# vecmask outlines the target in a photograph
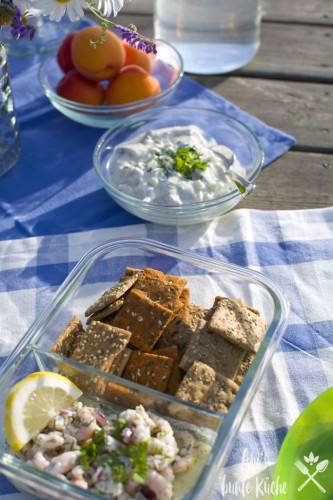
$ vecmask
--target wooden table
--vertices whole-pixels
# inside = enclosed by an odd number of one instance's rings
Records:
[[[329,0],[262,0],[263,16],[261,32],[261,46],[256,56],[245,68],[226,75],[204,76],[187,75],[269,125],[277,128],[295,137],[296,143],[290,151],[263,170],[256,181],[257,189],[236,207],[274,210],[314,208],[333,206],[333,200],[333,2]],[[137,26],[139,32],[148,35],[153,35],[152,0],[132,0],[116,18],[120,24],[127,25],[131,22]]]

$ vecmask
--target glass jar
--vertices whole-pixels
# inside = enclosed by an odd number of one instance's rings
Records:
[[[259,0],[155,0],[154,33],[156,38],[168,41],[179,51],[184,61],[185,72],[210,75],[228,73],[244,66],[253,58],[259,49],[260,41],[261,8]]]

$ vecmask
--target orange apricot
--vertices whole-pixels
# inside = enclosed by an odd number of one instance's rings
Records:
[[[160,85],[158,80],[138,65],[129,65],[122,68],[113,80],[111,80],[106,90],[106,100],[109,105],[120,105],[144,99],[152,96],[160,92]]]
[[[105,91],[101,82],[93,81],[86,78],[74,69],[65,74],[65,75],[59,82],[56,89],[57,94],[62,97],[79,103],[93,105],[99,105],[103,104],[105,96]]]
[[[73,63],[77,71],[87,78],[98,81],[111,79],[119,70],[123,66],[125,59],[125,50],[119,38],[109,30],[106,31],[104,41],[96,44],[95,48],[91,46],[91,41],[96,42],[99,38],[102,30],[101,26],[89,26],[79,31],[72,40],[71,49]]]
[[[122,41],[125,51],[125,59],[124,66],[133,65],[133,64],[141,67],[151,74],[153,60],[155,56],[153,53],[147,54],[144,50],[139,50],[132,46],[125,40]]]

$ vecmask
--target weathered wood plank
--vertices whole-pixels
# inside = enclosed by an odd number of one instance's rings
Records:
[[[329,0],[262,0],[263,20],[269,20],[277,22],[281,21],[286,22],[290,22],[316,24],[333,24],[333,2]]]
[[[243,110],[257,117],[269,125],[282,130],[296,138],[296,148],[305,150],[333,152],[333,86],[325,84],[292,82],[288,81],[257,79],[231,76],[227,77],[215,76],[192,76],[190,77],[205,87],[214,91],[236,105]]]
[[[236,73],[248,76],[258,76],[266,78],[280,78],[284,79],[314,81],[333,82],[333,62],[332,51],[333,27],[326,27],[302,25],[293,25],[274,23],[262,23],[261,38],[261,45],[257,54],[253,60],[246,66]]]
[[[333,155],[326,155],[306,153],[302,153],[290,151],[270,165],[264,168],[256,180],[256,190],[240,203],[236,208],[249,208],[267,210],[280,210],[320,208],[333,206]]]

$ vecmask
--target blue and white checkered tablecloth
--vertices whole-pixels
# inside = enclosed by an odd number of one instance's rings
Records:
[[[1,241],[0,295],[1,361],[5,359],[36,317],[40,314],[68,273],[85,252],[105,240],[122,236],[145,237],[178,246],[183,249],[191,249],[198,253],[260,271],[274,280],[284,293],[291,305],[289,324],[247,414],[226,465],[219,474],[210,500],[234,500],[238,498],[274,498],[263,486],[272,480],[275,463],[283,440],[289,428],[304,408],[320,394],[333,384],[333,208],[322,209],[297,211],[262,211],[239,209],[209,223],[184,228],[164,227],[145,223],[113,228],[107,228],[67,234]],[[17,492],[5,478],[0,479],[0,494],[3,500],[23,500],[27,497]],[[248,485],[244,496],[230,486],[240,483]],[[250,489],[255,480],[263,490]]]

